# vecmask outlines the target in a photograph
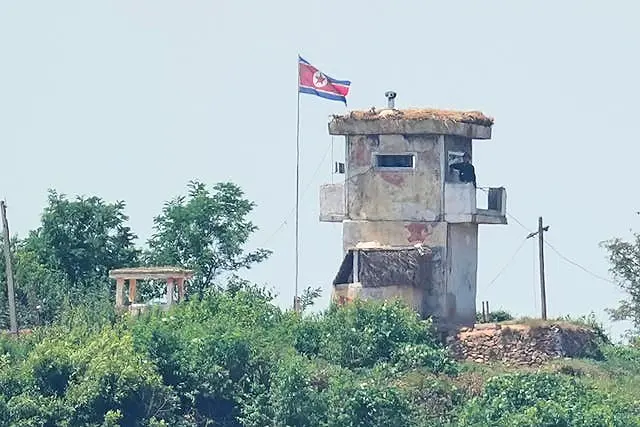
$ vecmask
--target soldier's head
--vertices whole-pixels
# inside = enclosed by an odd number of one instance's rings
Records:
[[[471,157],[469,153],[467,152],[466,151],[463,155],[463,162],[468,163],[472,162],[471,161]]]

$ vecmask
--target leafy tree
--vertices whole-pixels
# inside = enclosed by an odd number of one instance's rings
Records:
[[[619,238],[612,239],[601,244],[608,252],[609,260],[611,264],[610,269],[611,272],[621,288],[628,295],[628,299],[620,301],[617,308],[609,310],[609,314],[613,320],[627,320],[631,321],[636,333],[640,333],[640,234],[635,232],[633,240],[629,241],[625,241]]]
[[[270,255],[270,251],[262,249],[246,253],[244,249],[248,239],[257,228],[247,217],[252,211],[255,205],[244,197],[242,190],[233,183],[217,183],[210,192],[202,182],[193,181],[188,184],[188,195],[178,197],[166,203],[161,214],[154,219],[155,232],[148,243],[147,263],[158,265],[176,265],[195,270],[195,276],[190,286],[191,292],[201,292],[211,287],[222,273],[232,273],[262,261]]]
[[[313,306],[317,298],[319,298],[322,294],[322,289],[319,287],[313,288],[310,286],[303,290],[302,294],[299,298],[299,303],[301,311],[305,311],[309,307]]]
[[[34,325],[47,323],[54,319],[66,296],[64,275],[60,272],[39,262],[35,253],[24,249],[24,244],[16,237],[11,240],[11,249],[18,324],[20,328],[29,327]],[[5,262],[2,243],[0,242],[0,308],[0,330],[9,326]]]
[[[41,226],[30,234],[21,244],[21,250],[33,253],[41,264],[50,269],[62,272],[73,286],[85,285],[96,279],[104,279],[110,269],[135,265],[139,252],[134,245],[135,236],[126,224],[128,218],[124,212],[125,203],[121,201],[113,203],[107,203],[98,197],[78,197],[74,200],[68,200],[66,196],[50,189],[48,200],[48,206],[44,209]]]
[[[27,250],[22,250],[19,246],[14,256],[14,274],[15,278],[18,319],[19,324],[26,327],[36,325],[49,323],[55,319],[67,298],[67,281],[63,273],[49,266],[39,263],[36,254]]]
[[[134,265],[137,261],[139,252],[134,245],[135,236],[126,224],[128,218],[124,212],[125,202],[108,203],[97,197],[77,197],[74,201],[50,189],[47,205],[41,216],[41,225],[24,239],[12,238],[11,248],[14,271],[17,315],[20,328],[52,322],[66,307],[90,300],[111,300],[111,287],[106,275],[110,269]],[[0,257],[0,283],[5,284],[4,257]],[[0,310],[0,327],[7,326],[6,310]],[[0,297],[1,307],[6,307],[6,289],[3,285]]]

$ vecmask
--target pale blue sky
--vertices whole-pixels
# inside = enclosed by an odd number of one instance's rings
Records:
[[[638,6],[634,2],[530,1],[326,1],[318,2],[280,1],[16,1],[0,0],[0,193],[8,200],[12,232],[23,234],[37,225],[49,186],[69,194],[96,194],[108,200],[125,199],[134,230],[145,240],[150,234],[153,220],[165,200],[184,192],[187,181],[195,177],[208,183],[235,180],[258,205],[253,219],[261,229],[251,243],[274,249],[273,258],[248,273],[249,278],[276,287],[283,305],[292,301],[294,272],[294,238],[293,217],[295,162],[296,65],[298,52],[331,77],[352,80],[349,107],[384,106],[386,89],[398,92],[397,106],[478,109],[496,118],[493,140],[476,142],[474,156],[480,186],[506,186],[509,212],[533,229],[540,214],[551,227],[547,238],[560,252],[599,275],[608,276],[606,255],[597,243],[615,235],[626,236],[639,222],[634,161],[639,153],[635,128],[640,85]],[[303,95],[301,112],[303,198],[301,204],[301,283],[323,287],[326,307],[333,277],[341,260],[341,225],[318,223],[318,185],[331,181],[329,154],[313,176],[331,143],[326,126],[329,114],[345,111],[339,103]],[[500,278],[487,286],[528,233],[513,221],[507,226],[485,226],[480,230],[479,299],[520,314],[536,315],[539,311],[533,241],[527,244]],[[604,307],[614,306],[621,295],[615,286],[585,273],[546,250],[549,315],[585,314],[593,310],[605,321]],[[335,158],[343,158],[343,139],[336,139]]]

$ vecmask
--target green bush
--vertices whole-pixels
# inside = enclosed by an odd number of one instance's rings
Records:
[[[456,375],[459,371],[459,366],[451,357],[447,350],[443,348],[439,348],[432,345],[422,344],[407,344],[396,349],[393,354],[393,360],[397,368],[401,370],[406,370],[416,368],[426,368],[432,373],[443,373],[449,375]]]
[[[388,379],[383,378],[367,377],[362,378],[346,372],[344,374],[333,378],[330,384],[328,400],[328,409],[326,427],[369,427],[408,426],[413,423],[412,417],[413,411],[409,394],[399,387],[389,384]]]
[[[487,317],[487,322],[501,322],[513,320],[514,318],[510,313],[504,310],[495,310],[497,311],[490,312]],[[481,312],[476,313],[476,320],[479,324],[484,320]]]
[[[597,320],[595,313],[591,312],[589,315],[583,316],[573,317],[568,315],[559,317],[556,319],[558,320],[567,322],[582,326],[589,329],[593,331],[600,344],[610,344],[611,340],[607,334],[603,325],[600,321]]]
[[[464,426],[488,425],[497,426],[640,426],[640,415],[633,407],[615,401],[608,395],[591,388],[573,378],[547,373],[520,373],[500,376],[492,378],[486,383],[482,395],[469,401],[461,411],[457,425]]]
[[[169,313],[156,312],[143,317],[133,324],[134,346],[153,361],[165,384],[171,387],[179,396],[182,412],[189,413],[196,422],[214,421],[218,425],[239,425],[239,419],[246,417],[245,405],[254,405],[264,398],[283,352],[291,349],[290,334],[283,329],[292,320],[269,302],[269,296],[255,289],[235,289],[230,292],[214,292],[205,298],[193,300],[177,307]]]
[[[413,418],[416,426],[432,426],[453,425],[455,413],[455,409],[467,399],[464,392],[450,382],[448,378],[440,378],[430,375],[424,375],[424,372],[418,371],[409,371],[402,377],[401,381],[409,392],[414,411]]]
[[[63,342],[46,342],[36,347],[26,362],[26,366],[37,390],[44,396],[61,397],[66,393],[69,382],[74,371],[74,367],[71,356],[75,348],[71,348]]]
[[[238,285],[227,291],[213,290],[206,297],[193,299],[166,312],[155,310],[134,319],[103,314],[100,322],[91,323],[87,309],[68,312],[55,326],[43,329],[27,339],[0,341],[5,353],[0,356],[0,393],[12,421],[43,425],[67,422],[73,425],[179,425],[264,426],[275,422],[279,425],[385,425],[393,419],[410,421],[413,413],[411,399],[391,380],[402,372],[416,368],[430,372],[452,374],[457,371],[457,365],[437,341],[431,323],[423,321],[411,310],[399,303],[357,303],[343,307],[333,307],[318,316],[304,317],[292,312],[283,312],[271,303],[271,295],[258,287]]]
[[[601,364],[602,368],[606,370],[617,377],[624,378],[636,378],[640,377],[640,348],[632,346],[610,345],[601,346],[605,361]]]
[[[13,336],[0,332],[0,355],[6,355],[9,361],[13,361],[20,360],[26,357],[33,348],[37,338],[30,335],[21,335],[18,337]]]
[[[0,426],[6,426],[10,425],[10,416],[8,407],[3,397],[1,395],[0,397]]]
[[[7,425],[16,426],[39,426],[52,427],[62,425],[69,425],[69,421],[72,415],[72,408],[61,399],[53,397],[49,397],[34,393],[26,392],[10,398],[6,405],[9,422]]]
[[[426,345],[415,349],[436,348],[440,347],[430,322],[421,321],[415,312],[398,301],[392,303],[355,301],[354,303],[341,307],[333,306],[323,315],[303,322],[298,329],[295,341],[296,349],[303,354],[318,356],[330,362],[349,368],[369,368],[380,362],[391,362],[394,358],[402,358],[402,349],[408,345]],[[415,354],[413,350],[403,350],[410,353]]]
[[[632,347],[603,346],[606,360],[580,370],[584,375],[572,377],[559,374],[511,374],[494,377],[470,394],[463,384],[482,371],[462,371],[438,340],[432,326],[399,302],[358,302],[311,316],[282,311],[271,303],[271,295],[262,289],[239,283],[228,290],[212,289],[207,296],[179,304],[168,311],[155,310],[135,318],[117,316],[106,308],[101,320],[92,323],[88,309],[78,309],[59,319],[56,324],[19,338],[0,337],[0,425],[33,426],[145,426],[152,427],[210,425],[229,427],[298,426],[426,426],[431,425],[560,426],[639,425],[638,405],[621,393],[607,394],[612,388],[594,389],[590,370],[601,369],[615,378],[640,374],[640,350]]]
[[[276,425],[289,426],[310,427],[322,425],[326,422],[326,415],[328,408],[326,393],[328,386],[328,374],[304,358],[295,356],[283,361],[272,381],[270,405],[273,409],[273,417],[271,422]]]
[[[123,425],[137,425],[152,416],[162,414],[163,408],[167,408],[170,415],[174,398],[171,390],[163,384],[161,378],[152,362],[143,355],[134,351],[132,335],[105,327],[101,333],[97,334],[85,345],[75,350],[72,356],[75,372],[66,394],[66,400],[75,409],[71,421],[73,425],[84,425],[102,422],[109,411],[121,411]]]

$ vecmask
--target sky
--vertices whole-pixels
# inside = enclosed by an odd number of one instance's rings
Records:
[[[474,142],[474,160],[480,186],[506,186],[509,226],[481,225],[479,237],[478,302],[488,300],[492,309],[503,308],[519,315],[537,316],[540,309],[535,238],[515,252],[541,215],[550,228],[546,238],[559,253],[545,247],[548,316],[589,314],[592,310],[615,336],[626,326],[609,322],[605,310],[624,296],[610,280],[606,255],[599,242],[616,236],[628,238],[639,223],[634,159],[640,155],[635,128],[640,87],[638,4],[622,1],[388,1],[362,0],[313,2],[216,0],[0,1],[0,196],[7,200],[11,232],[21,235],[36,227],[50,187],[69,195],[97,195],[109,201],[125,200],[132,227],[143,243],[152,233],[152,220],[166,200],[185,193],[189,179],[211,183],[232,180],[257,204],[252,219],[259,228],[248,248],[267,247],[275,252],[270,259],[243,274],[248,278],[276,289],[280,305],[290,305],[294,294],[294,231],[297,58],[298,53],[331,77],[352,81],[349,108],[359,109],[385,105],[384,91],[397,91],[396,108],[420,107],[479,110],[495,118],[492,140]],[[344,105],[303,94],[301,104],[300,286],[323,287],[318,309],[327,307],[333,278],[342,259],[341,224],[318,222],[319,185],[331,182],[331,162],[344,159],[344,139],[328,135],[328,116],[346,111]]]

